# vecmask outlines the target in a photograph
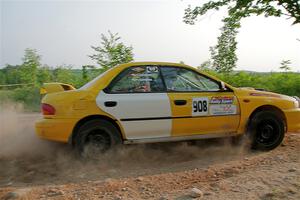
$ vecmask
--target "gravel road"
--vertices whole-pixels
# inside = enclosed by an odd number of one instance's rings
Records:
[[[11,110],[6,112],[0,112],[0,199],[162,199],[280,199],[300,199],[300,134],[287,134],[283,144],[275,150],[268,152],[255,152],[247,150],[244,146],[232,146],[229,140],[207,140],[194,143],[181,142],[177,143],[167,143],[152,145],[135,145],[125,146],[113,152],[109,152],[104,155],[99,156],[99,160],[95,161],[79,160],[67,145],[40,140],[35,136],[33,126],[35,120],[41,116],[37,114],[26,114]]]

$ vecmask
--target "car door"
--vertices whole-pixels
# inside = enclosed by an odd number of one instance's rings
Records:
[[[166,85],[171,106],[172,116],[172,136],[190,136],[200,134],[223,134],[236,132],[238,127],[240,118],[239,115],[239,104],[237,99],[233,92],[229,88],[221,89],[221,83],[197,72],[197,71],[188,68],[178,67],[169,67],[161,67],[161,71]]]
[[[112,116],[120,122],[124,131],[127,140],[166,137],[170,137],[172,125],[170,102],[163,83],[160,70],[157,66],[134,66],[126,69],[115,78],[106,89],[100,92],[96,99],[97,105],[104,111]]]

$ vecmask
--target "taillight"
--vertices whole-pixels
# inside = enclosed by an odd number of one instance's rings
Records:
[[[55,111],[56,111],[54,107],[48,104],[42,103],[42,107],[41,105],[42,109],[43,116],[44,115],[55,115]]]

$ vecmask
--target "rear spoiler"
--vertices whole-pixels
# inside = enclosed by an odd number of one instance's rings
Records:
[[[40,94],[44,95],[46,94],[65,91],[71,90],[73,90],[77,89],[73,86],[69,84],[60,83],[56,83],[56,82],[54,83],[44,83],[40,89]]]

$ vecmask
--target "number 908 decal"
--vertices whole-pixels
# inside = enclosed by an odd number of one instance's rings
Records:
[[[233,104],[234,100],[233,97],[216,97],[211,99],[211,102],[209,102],[209,98],[207,97],[202,97],[198,98],[193,98],[192,101],[192,116],[203,116],[210,115],[214,116],[219,115],[233,115],[237,113],[237,106]]]
[[[192,116],[203,116],[208,115],[208,113],[209,107],[208,109],[209,104],[208,97],[203,97],[201,98],[193,98],[192,101]]]

